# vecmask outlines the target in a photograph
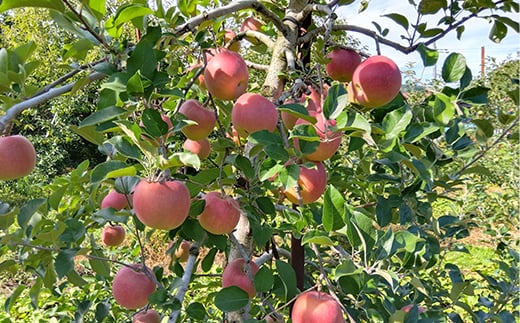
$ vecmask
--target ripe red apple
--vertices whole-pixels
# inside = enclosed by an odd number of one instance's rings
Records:
[[[206,138],[213,130],[216,124],[216,117],[213,111],[204,107],[201,103],[193,99],[189,99],[182,104],[179,109],[179,112],[185,116],[189,120],[196,122],[198,124],[188,125],[181,129],[185,136],[193,140],[200,140]]]
[[[254,297],[256,293],[253,282],[248,276],[246,272],[246,264],[243,258],[237,258],[228,264],[224,269],[222,276],[222,287],[225,288],[231,286],[236,286],[247,292],[250,298]],[[251,261],[249,270],[253,279],[259,269],[258,265]]]
[[[354,72],[351,83],[348,84],[347,91],[351,102],[356,103],[367,108],[374,108],[382,106],[390,102],[396,97],[400,90],[402,79],[398,66],[389,58],[381,55],[377,55],[368,58],[359,65]]]
[[[197,154],[200,160],[206,159],[210,154],[211,150],[211,146],[208,138],[204,138],[200,140],[192,140],[188,138],[189,139],[186,139],[183,145],[183,148],[195,154]]]
[[[36,152],[33,145],[26,137],[19,135],[8,136],[0,137],[0,180],[11,180],[20,178],[30,174],[35,167],[36,163]]]
[[[161,317],[159,313],[156,310],[152,309],[147,309],[147,310],[139,312],[134,315],[132,319],[132,323],[160,323],[161,321]]]
[[[361,62],[361,57],[356,51],[349,49],[338,48],[331,51],[328,56],[330,61],[326,66],[326,71],[330,78],[342,82],[351,82],[354,71]]]
[[[136,186],[134,191],[133,202],[134,210],[136,215],[141,222],[147,226],[157,229],[170,230],[178,227],[184,222],[188,215],[191,203],[189,190],[183,182],[178,181],[150,182],[142,179]]]
[[[114,190],[110,190],[108,194],[104,197],[101,203],[101,208],[104,208],[111,207],[119,211],[127,207],[128,207],[128,200],[126,195],[118,192]]]
[[[247,66],[243,58],[237,53],[224,49],[222,49],[208,62],[204,74],[205,83],[209,92],[215,97],[222,100],[233,100],[237,98],[245,92],[248,86],[249,75]]]
[[[240,41],[234,39],[236,35],[237,34],[233,31],[229,29],[226,29],[224,35],[226,44],[230,42],[230,41],[234,41],[228,46],[228,49],[234,52],[239,52],[241,46]]]
[[[184,240],[183,240],[175,251],[173,255],[175,259],[176,259],[180,262],[186,262],[189,256],[189,252],[192,245],[192,243],[188,241]]]
[[[272,132],[276,129],[278,121],[278,112],[275,105],[266,98],[259,94],[253,93],[245,93],[238,98],[233,107],[231,117],[233,125],[241,137],[245,138],[250,134],[262,130],[267,130]]]
[[[125,229],[120,225],[108,225],[103,228],[101,238],[103,243],[107,246],[116,246],[121,245],[125,238]]]
[[[317,122],[313,126],[321,141],[315,151],[309,154],[305,154],[304,157],[308,160],[317,162],[327,160],[337,152],[341,143],[342,135],[341,131],[335,131],[329,130],[336,125],[336,120],[327,120],[322,113],[311,112],[310,114],[316,118]],[[296,123],[297,125],[302,124],[310,124],[307,120],[299,119]],[[295,139],[295,146],[299,149],[299,141]]]
[[[118,304],[128,309],[136,309],[145,306],[148,302],[148,296],[154,292],[156,288],[156,284],[143,272],[143,266],[140,264],[136,264],[130,267],[125,266],[120,269],[115,276],[112,283],[112,293],[115,300]]]
[[[326,293],[315,291],[309,291],[299,295],[294,303],[291,315],[292,322],[297,323],[324,322],[331,323],[344,323],[345,321],[341,308],[334,298],[330,295]]]
[[[302,165],[300,168],[300,175],[297,182],[299,188],[299,192],[303,204],[308,204],[318,200],[325,191],[327,184],[327,174],[322,162],[315,163],[316,167],[312,168],[307,168]],[[298,204],[298,196],[295,187],[289,187],[284,192],[286,197],[294,204]]]
[[[205,205],[204,209],[198,217],[200,225],[207,231],[214,234],[229,234],[236,226],[240,218],[240,206],[232,197],[224,197],[218,192],[208,192],[203,198],[205,201]]]

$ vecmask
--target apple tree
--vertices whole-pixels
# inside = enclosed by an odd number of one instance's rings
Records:
[[[0,5],[2,15],[14,15],[23,7],[40,7],[48,12],[48,24],[65,32],[61,61],[69,71],[41,88],[32,85],[32,78],[44,79],[42,61],[33,59],[34,43],[0,49],[0,131],[6,141],[15,135],[11,127],[21,113],[63,96],[72,98],[80,90],[89,89],[95,112],[71,125],[69,129],[97,147],[106,160],[95,165],[85,161],[44,188],[44,194],[15,207],[0,202],[0,250],[2,271],[27,271],[34,281],[18,285],[3,307],[9,312],[27,290],[33,307],[47,306],[42,294],[49,293],[72,306],[74,314],[55,314],[58,319],[116,322],[162,322],[209,321],[243,322],[274,321],[311,322],[317,316],[325,322],[391,322],[489,320],[511,322],[518,302],[516,270],[518,252],[507,249],[500,266],[510,280],[501,282],[484,274],[489,290],[475,303],[467,298],[481,292],[459,267],[443,259],[446,250],[465,250],[457,241],[469,235],[472,221],[457,214],[440,214],[435,207],[475,173],[483,172],[477,161],[518,127],[517,111],[506,111],[504,130],[497,135],[492,126],[493,110],[481,118],[474,118],[473,109],[486,109],[488,88],[475,82],[463,54],[451,53],[442,64],[442,87],[412,102],[401,90],[403,75],[388,53],[392,49],[407,53],[419,51],[424,67],[439,63],[434,42],[452,33],[463,39],[467,20],[491,22],[489,37],[498,43],[509,31],[518,32],[518,23],[508,16],[520,7],[514,0],[408,1],[416,16],[410,18],[399,12],[384,15],[370,30],[341,21],[341,12],[357,9],[362,16],[370,1],[295,1],[267,2],[254,0],[210,1],[3,0]],[[0,173],[6,181],[20,176],[17,168],[30,157],[14,148],[2,148],[0,140]],[[376,52],[370,53],[355,38],[360,34],[370,37],[376,45]],[[174,259],[165,267],[152,260],[166,251]],[[390,29],[402,31],[401,42],[387,38]],[[80,299],[68,300],[67,291],[82,291]],[[507,94],[518,105],[518,87]],[[438,17],[437,26],[428,26],[429,17]]]

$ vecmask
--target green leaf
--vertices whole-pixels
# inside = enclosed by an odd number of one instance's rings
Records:
[[[390,13],[382,16],[385,17],[392,19],[395,22],[401,26],[406,30],[408,30],[409,26],[409,23],[407,18],[403,15],[396,13]]]
[[[186,313],[192,318],[198,321],[204,321],[205,318],[207,314],[204,305],[198,302],[193,302],[188,305],[186,309]]]
[[[88,0],[88,5],[94,15],[95,15],[98,20],[102,19],[106,12],[106,0]]]
[[[15,220],[15,216],[17,212],[16,208],[10,209],[10,208],[8,204],[1,202],[0,203],[0,230],[6,230],[13,224]]]
[[[401,200],[396,196],[390,196],[388,199],[382,196],[378,196],[377,201],[376,209],[376,213],[377,223],[382,227],[386,226],[392,222],[393,213],[393,209],[398,207],[401,203]]]
[[[141,118],[146,131],[151,137],[156,138],[167,134],[169,130],[168,124],[162,119],[162,114],[157,110],[148,108],[143,111],[142,118]]]
[[[106,108],[99,110],[87,117],[81,122],[79,126],[83,127],[100,124],[101,123],[112,120],[128,112],[124,109],[116,106],[111,106]]]
[[[322,221],[324,229],[328,232],[336,230],[342,228],[345,224],[344,220],[345,218],[345,200],[342,194],[338,189],[331,185],[328,185],[323,197],[324,199]]]
[[[18,299],[21,294],[25,289],[25,285],[21,284],[22,285],[19,285],[7,299],[4,304],[4,309],[8,314],[12,308],[17,302]]]
[[[60,0],[40,0],[36,1],[26,0],[4,0],[0,2],[0,13],[10,9],[26,7],[35,7],[53,9],[62,12],[65,10],[64,3]]]
[[[284,163],[285,162],[290,158],[289,154],[283,145],[279,144],[271,144],[266,146],[265,146],[264,150],[267,155],[274,160]]]
[[[69,125],[70,129],[79,135],[83,138],[92,143],[99,146],[102,145],[102,144],[105,139],[104,135],[96,130],[96,126],[94,125],[82,127],[80,127],[73,125]]]
[[[75,58],[81,60],[85,59],[86,55],[87,55],[89,50],[93,48],[93,44],[90,40],[86,39],[80,39],[73,43],[65,44],[63,48],[64,48],[65,54],[62,56],[65,58]]]
[[[428,48],[423,44],[425,43],[421,43],[417,48],[417,50],[419,53],[423,62],[424,67],[432,66],[436,64],[438,60],[439,56],[439,52],[436,50],[432,50]]]
[[[451,53],[446,59],[443,65],[442,70],[442,77],[444,81],[449,83],[451,82],[455,82],[460,80],[464,74],[466,69],[466,61],[465,57],[461,54],[457,53]]]
[[[17,57],[18,58],[20,63],[25,63],[37,47],[36,43],[34,41],[30,41],[26,43],[21,45],[13,50],[13,52]]]
[[[249,297],[247,292],[236,286],[231,286],[222,289],[215,294],[215,298],[214,302],[218,309],[224,312],[228,312],[237,311],[241,309],[247,305],[249,301]]]
[[[41,290],[42,284],[43,286],[42,279],[39,277],[37,277],[29,291],[29,295],[31,300],[31,304],[34,308],[38,308],[39,301],[38,303],[38,301]]]
[[[66,242],[73,243],[84,239],[86,232],[86,228],[82,222],[74,218],[69,219],[65,220],[66,227],[63,233],[59,237],[60,241]]]
[[[328,91],[323,107],[323,113],[326,119],[331,120],[335,120],[338,115],[340,114],[349,103],[348,95],[345,89],[342,85],[334,84]]]
[[[421,123],[413,123],[408,127],[404,136],[404,141],[408,143],[414,143],[431,134],[439,130],[440,128],[433,124],[426,122]]]
[[[245,176],[250,179],[254,178],[255,174],[254,168],[252,166],[251,161],[247,158],[241,155],[237,155],[235,159],[235,165],[238,169],[242,171]]]
[[[312,244],[313,243],[319,245],[331,246],[335,244],[334,243],[327,232],[316,230],[310,230],[312,231],[307,231],[302,238],[302,245],[308,244]]]
[[[210,270],[212,268],[216,254],[217,254],[218,250],[217,248],[211,248],[208,253],[204,258],[201,263],[201,267],[204,272],[206,272]]]
[[[98,183],[102,181],[107,178],[108,178],[107,174],[113,171],[120,169],[127,168],[127,164],[121,161],[114,160],[110,160],[105,162],[104,162],[97,165],[92,171],[90,179],[92,183]]]
[[[488,102],[488,94],[490,90],[489,88],[480,86],[476,86],[464,91],[460,93],[460,99],[466,102],[472,103],[475,104],[487,104]]]
[[[21,207],[20,212],[18,215],[17,219],[18,225],[22,228],[26,229],[25,228],[32,217],[37,211],[39,208],[45,204],[47,200],[42,198],[38,198],[40,199],[35,199],[31,200]]]
[[[108,261],[101,260],[89,258],[89,264],[96,274],[104,278],[109,278],[110,276],[110,266],[108,265]],[[101,250],[99,249],[93,249],[91,253],[91,255],[95,256],[96,257],[105,258],[105,256]]]
[[[178,167],[187,166],[192,167],[197,170],[200,168],[200,160],[197,155],[190,152],[178,152],[173,154],[166,160],[161,157],[160,168],[163,170],[174,167]]]
[[[507,33],[507,26],[503,23],[497,20],[495,20],[489,34],[489,39],[496,43],[499,43],[506,37]]]
[[[57,274],[59,278],[62,278],[74,269],[74,258],[78,250],[74,249],[66,249],[61,251],[60,251],[56,257],[54,265],[55,265],[55,269]]]
[[[447,1],[445,0],[423,0],[419,3],[418,12],[424,15],[434,14],[438,12],[439,10],[448,8],[447,7]]]
[[[309,122],[313,124],[316,123],[316,118],[309,115],[308,111],[303,105],[297,104],[285,104],[278,107],[279,112],[280,111],[284,111],[299,118]]]
[[[267,292],[271,290],[274,284],[274,277],[272,271],[268,267],[264,266],[262,266],[255,275],[254,278],[254,286],[256,291],[259,292]]]
[[[251,143],[258,144],[265,146],[272,144],[279,144],[283,145],[283,143],[280,136],[274,133],[270,132],[266,130],[261,130],[250,134],[248,138]]]
[[[114,20],[114,26],[117,28],[123,24],[133,19],[147,15],[153,14],[153,10],[143,4],[135,3],[126,5],[119,7]]]
[[[296,274],[294,270],[291,265],[287,263],[277,259],[276,262],[276,267],[278,275],[284,286],[284,300],[289,301],[298,294],[298,290],[296,286]]]
[[[111,143],[116,150],[123,155],[127,157],[139,160],[141,157],[140,151],[137,146],[133,145],[126,136],[114,136],[107,142]]]
[[[442,125],[447,125],[451,121],[454,116],[456,111],[455,106],[453,102],[451,102],[450,97],[442,93],[436,93],[433,105],[433,114],[436,121]]]

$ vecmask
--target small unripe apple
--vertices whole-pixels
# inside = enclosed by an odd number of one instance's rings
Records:
[[[187,187],[182,181],[149,182],[142,179],[135,187],[133,198],[133,205],[136,216],[145,225],[155,229],[170,230],[178,227],[184,222],[188,215],[191,203],[190,193]]]
[[[19,135],[8,136],[0,137],[0,180],[14,180],[25,176],[31,173],[35,167],[36,163],[36,152],[33,145],[26,137]]]
[[[297,184],[299,188],[299,193],[303,204],[309,204],[319,199],[325,191],[327,184],[327,174],[322,162],[315,163],[316,167],[312,168],[307,168],[302,165],[300,168],[300,175],[297,181]],[[298,195],[294,187],[289,187],[284,192],[286,197],[294,204],[298,204]]]
[[[189,99],[182,104],[179,109],[179,112],[185,116],[189,120],[196,122],[197,124],[188,125],[183,127],[181,130],[186,137],[193,140],[200,140],[206,138],[213,130],[216,124],[216,118],[215,113],[211,110],[206,108],[198,101],[193,99]]]
[[[183,145],[183,148],[197,155],[198,155],[199,159],[202,160],[207,158],[210,154],[211,150],[211,146],[208,138],[204,138],[200,140],[192,140],[188,138],[189,139],[186,139]]]
[[[107,246],[116,246],[121,245],[125,238],[125,228],[120,225],[108,225],[103,228],[101,238],[103,243]]]
[[[331,51],[328,56],[330,61],[326,66],[326,71],[330,78],[342,82],[351,82],[353,74],[356,68],[361,62],[361,57],[356,51],[349,49],[338,48]]]
[[[160,315],[156,310],[152,309],[147,309],[147,310],[139,312],[134,315],[132,319],[132,323],[160,323],[161,319]]]
[[[128,207],[128,200],[126,195],[118,192],[114,190],[110,190],[108,194],[104,197],[101,203],[101,208],[104,208],[111,207],[119,211],[127,207]]]
[[[232,197],[223,197],[220,192],[208,192],[203,198],[205,201],[205,205],[203,211],[198,217],[200,225],[207,231],[214,234],[227,234],[233,231],[239,221],[241,212],[239,204]]]
[[[347,90],[350,101],[369,109],[382,106],[392,101],[400,91],[402,79],[400,71],[397,65],[388,57],[380,55],[376,55],[368,58],[359,65],[354,72],[351,83],[347,86]]]
[[[255,132],[262,130],[267,130],[272,132],[276,129],[278,121],[278,112],[275,105],[269,100],[260,94],[252,93],[245,93],[238,98],[233,107],[231,114],[232,123],[240,136],[244,138]]]
[[[243,58],[237,53],[224,49],[222,49],[208,62],[204,74],[205,83],[208,90],[214,97],[223,100],[234,100],[244,93],[248,86],[249,75],[247,66]]]
[[[154,292],[156,288],[156,284],[147,276],[142,265],[140,264],[135,264],[130,267],[124,266],[118,271],[113,280],[112,285],[112,293],[115,300],[118,304],[128,309],[135,309],[140,308],[148,304],[148,296]]]
[[[331,323],[344,323],[345,321],[341,308],[334,298],[330,295],[322,292],[314,291],[308,291],[299,295],[294,303],[291,315],[292,322],[297,323],[324,322]]]
[[[253,282],[247,275],[246,266],[250,266],[248,270],[249,270],[253,279],[259,269],[258,265],[257,265],[252,261],[249,262],[249,265],[246,264],[243,258],[237,258],[228,264],[224,269],[222,276],[222,287],[224,288],[232,286],[236,286],[247,292],[250,298],[254,297],[256,293]]]

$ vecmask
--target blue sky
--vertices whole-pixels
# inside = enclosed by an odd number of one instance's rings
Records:
[[[481,66],[481,47],[485,46],[485,56],[494,57],[500,62],[509,57],[518,57],[520,50],[520,35],[509,29],[506,37],[498,44],[490,41],[488,35],[492,25],[485,19],[473,19],[466,24],[466,28],[460,41],[456,37],[455,32],[435,43],[440,55],[437,70],[438,75],[441,71],[442,63],[449,53],[456,52],[463,54],[466,58],[467,64],[475,75],[479,75]],[[381,27],[390,29],[389,38],[402,44],[407,45],[399,38],[404,29],[388,18],[380,16],[391,13],[399,13],[405,15],[411,23],[415,19],[414,8],[405,0],[394,1],[378,0],[372,0],[367,10],[361,13],[357,12],[360,0],[338,12],[340,19],[344,19],[350,24],[376,30],[371,21],[376,21]],[[415,62],[415,70],[418,76],[422,76],[424,80],[433,79],[435,71],[434,67],[424,68],[418,52],[406,55],[382,44],[381,54],[389,56],[402,68],[409,62]],[[354,32],[353,35],[369,46],[371,54],[375,54],[374,41]],[[428,28],[436,27],[436,23],[442,15],[427,16]],[[510,17],[518,22],[519,18],[518,14]]]

